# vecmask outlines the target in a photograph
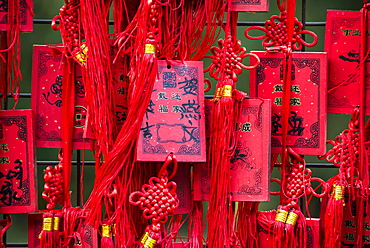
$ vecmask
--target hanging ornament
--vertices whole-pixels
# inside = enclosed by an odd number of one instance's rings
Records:
[[[290,171],[286,171],[285,180],[284,184],[279,180],[274,178],[270,181],[280,183],[282,192],[273,192],[272,195],[283,195],[285,200],[283,202],[277,209],[275,220],[273,227],[275,235],[274,242],[274,247],[306,247],[307,234],[306,231],[306,220],[298,204],[299,199],[312,195],[319,198],[323,197],[327,192],[326,182],[319,178],[311,178],[312,173],[310,169],[306,168],[304,159],[293,151],[293,149],[288,148],[288,154],[291,160]],[[322,186],[321,193],[317,193],[313,187],[312,189],[312,182],[317,181]]]
[[[366,192],[366,182],[364,182],[361,176],[361,147],[360,116],[360,109],[356,108],[348,125],[348,129],[344,130],[341,134],[337,135],[334,140],[326,141],[333,146],[324,156],[319,157],[319,159],[324,159],[328,162],[332,163],[339,168],[338,175],[332,178],[327,182],[331,190],[325,212],[324,221],[325,228],[324,229],[325,240],[323,244],[325,248],[336,248],[340,247],[340,242],[342,233],[343,221],[343,213],[345,204],[344,199],[344,195],[347,193],[350,205],[354,202],[356,202],[356,209],[360,212],[365,210],[362,203],[361,205],[361,199],[363,199]],[[357,223],[361,223],[361,219],[358,212],[356,217]],[[364,133],[368,132],[368,126]]]
[[[152,248],[160,241],[162,229],[163,229],[162,225],[168,221],[168,217],[173,215],[175,210],[179,207],[179,201],[177,197],[176,190],[177,187],[174,181],[169,182],[176,172],[177,168],[177,161],[174,155],[170,153],[158,174],[158,176],[150,178],[149,183],[142,186],[142,191],[132,192],[129,198],[129,202],[134,205],[139,206],[142,211],[143,209],[143,217],[147,219],[151,219],[151,224],[146,229],[145,233],[141,239],[141,245],[145,248]],[[174,168],[172,174],[168,175],[167,167],[172,161],[174,164]],[[139,198],[136,201],[135,198]]]
[[[270,20],[265,21],[265,27],[255,26],[251,26],[246,29],[244,34],[248,39],[255,40],[264,39],[262,44],[267,51],[283,51],[287,49],[288,39],[288,13],[285,7],[286,1],[282,4],[280,4],[280,0],[277,0],[278,5],[280,12],[280,16],[274,15],[270,17]],[[314,32],[306,30],[302,30],[303,24],[297,20],[294,16],[293,23],[293,32],[291,42],[291,49],[294,51],[302,50],[302,46],[312,47],[316,45],[318,41],[318,37]],[[248,34],[252,30],[260,30],[266,34],[259,36],[252,36]],[[305,35],[311,35],[313,39],[312,43],[308,43],[301,37]]]

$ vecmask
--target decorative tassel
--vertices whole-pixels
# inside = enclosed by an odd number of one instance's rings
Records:
[[[209,225],[208,240],[208,245],[211,247],[216,247],[225,243],[226,247],[230,246],[229,242],[231,237],[228,234],[229,221],[228,216],[229,195],[230,167],[230,159],[232,155],[232,142],[235,128],[234,101],[232,97],[233,81],[230,79],[223,82],[219,82],[218,87],[222,87],[220,100],[214,103],[212,115],[211,128],[212,131],[210,145],[210,158],[211,174],[210,183],[211,185],[209,206],[207,216]],[[224,122],[220,122],[219,120],[224,120]]]
[[[203,248],[203,235],[204,231],[203,216],[203,203],[200,201],[193,201],[193,210],[190,216],[189,233],[190,238],[189,240],[190,248]]]
[[[237,217],[237,222],[236,231],[241,247],[250,248],[258,248],[259,246],[258,240],[257,219],[258,210],[259,202],[238,202]]]
[[[112,226],[108,224],[104,223],[104,220],[102,225],[101,228],[101,248],[114,248],[114,245],[112,235]]]
[[[285,237],[284,241],[285,245],[283,245],[283,247],[292,248],[306,248],[307,237],[306,232],[307,234],[306,225],[306,220],[304,216],[300,210],[292,209],[289,213],[286,220],[285,231]]]
[[[59,211],[54,214],[53,223],[53,236],[54,248],[58,248],[62,247],[62,243],[60,235],[61,219],[63,215],[64,214],[60,211]]]
[[[47,212],[43,214],[43,221],[42,230],[39,236],[40,242],[40,247],[43,248],[54,248],[53,229],[53,219],[54,217],[52,213],[51,212]]]
[[[289,213],[289,209],[285,206],[282,206],[280,205],[277,210],[275,220],[273,227],[273,230],[275,235],[274,242],[274,246],[272,247],[276,247],[278,248],[283,247],[285,232],[285,223],[287,219]]]
[[[334,184],[332,185],[333,189],[329,197],[324,217],[325,228],[324,229],[324,237],[325,235],[324,241],[323,248],[339,248],[341,245],[340,240],[341,240],[343,221],[344,197],[344,186]]]

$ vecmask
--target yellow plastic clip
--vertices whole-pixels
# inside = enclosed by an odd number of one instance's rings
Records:
[[[111,226],[106,224],[103,224],[102,227],[102,237],[111,237]]]
[[[53,230],[58,231],[59,231],[59,229],[60,217],[54,217],[54,221]]]
[[[146,240],[147,242],[148,236],[149,238],[148,232],[145,232],[143,236],[142,237],[140,242],[144,245],[145,245]]]
[[[81,51],[76,54],[75,56],[78,61],[82,64],[85,64],[87,59],[87,56],[88,48],[86,44],[82,44],[84,45],[81,45]]]
[[[277,221],[285,223],[287,219],[288,213],[289,212],[284,210],[278,209],[277,212],[275,219],[275,221]]]
[[[156,52],[156,47],[152,44],[145,44],[145,54],[155,54]]]
[[[53,225],[53,218],[49,217],[45,217],[47,218],[43,218],[43,225],[42,230],[45,231],[50,231],[54,230],[51,228],[53,228],[52,223]]]
[[[344,191],[343,193],[344,188],[343,186],[335,185],[334,188],[334,199],[335,199],[339,200],[344,198]]]
[[[289,214],[286,221],[286,224],[291,224],[289,225],[295,226],[299,217],[296,213],[292,212],[289,212]]]
[[[224,85],[222,88],[222,97],[232,97],[232,86],[230,85]]]
[[[157,241],[158,240],[153,239],[150,237],[149,236],[144,245],[144,248],[152,248],[156,245]]]

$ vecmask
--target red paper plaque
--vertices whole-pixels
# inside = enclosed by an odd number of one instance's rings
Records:
[[[98,234],[97,230],[92,227],[92,226],[82,223],[80,229],[79,227],[79,232],[81,239],[82,240],[77,240],[77,244],[75,244],[75,247],[94,248],[98,247],[99,241]]]
[[[39,236],[42,230],[43,221],[42,214],[43,213],[30,213],[32,214],[28,214],[28,247],[31,248],[40,248],[40,241]]]
[[[34,46],[33,65],[33,78],[32,101],[32,107],[36,113],[36,143],[37,147],[54,148],[61,148],[62,132],[62,87],[63,71],[62,56],[54,57],[50,56],[50,49],[46,46]],[[73,139],[73,149],[89,149],[89,143],[84,138],[94,138],[90,128],[87,128],[86,122],[87,114],[87,104],[84,99],[85,93],[82,77],[81,68],[76,63],[75,96],[75,111],[74,115],[75,121]],[[122,73],[122,60],[117,60],[113,72],[116,78],[114,87],[116,94],[116,122],[118,126],[121,126],[126,118],[127,109],[126,106],[126,86],[127,78]],[[113,48],[110,54],[113,60],[114,55]]]
[[[315,218],[311,218],[311,219],[306,218],[307,238],[307,244],[305,248],[320,248],[320,232],[319,227],[320,219]],[[260,225],[258,223],[259,241],[259,247],[273,247],[273,237],[272,233],[268,230],[267,230]]]
[[[191,190],[190,169],[190,164],[188,163],[180,163],[177,170],[175,176],[170,180],[175,182],[177,186],[177,188],[176,193],[179,200],[179,206],[177,210],[176,209],[175,214],[187,214],[191,212],[192,208]]]
[[[358,212],[356,209],[356,200],[352,204],[348,202],[347,196],[344,208],[343,217],[342,234],[341,243],[341,247],[356,247],[356,226],[357,228],[356,216]],[[370,206],[369,201],[370,203],[370,198],[368,195],[368,201],[365,201],[364,205],[365,211],[364,210],[363,234],[362,238],[363,242],[363,247],[370,247]]]
[[[34,150],[33,123],[31,110],[11,110],[7,111],[0,111],[0,161],[1,165],[0,176],[0,214],[11,213],[25,213],[37,211],[37,204],[36,183],[35,181],[36,175],[35,171]]]
[[[155,83],[151,99],[144,117],[138,141],[137,158],[138,161],[164,161],[169,153],[174,153],[179,162],[205,162],[206,158],[204,119],[203,67],[203,63],[195,61],[185,61],[184,64],[174,62],[170,68],[165,61],[158,61],[158,79]]]
[[[17,0],[20,1],[21,21],[21,31],[27,32],[31,32],[33,29],[33,13],[32,15],[33,8],[33,0]],[[8,1],[16,1],[14,0],[10,0],[6,1],[0,1],[0,29],[1,31],[5,31],[7,30],[8,18]]]
[[[292,55],[293,59],[292,68],[292,79],[290,97],[290,110],[288,122],[288,127],[287,146],[292,147],[298,154],[307,155],[323,155],[326,151],[326,96],[327,74],[327,58],[326,53],[307,53],[297,52]],[[250,88],[252,96],[266,98],[272,100],[272,109],[271,152],[276,154],[281,153],[282,141],[282,120],[283,72],[283,53],[278,53],[254,52],[260,59],[260,64],[256,69],[251,71],[251,79]]]
[[[271,101],[263,99],[244,99],[241,107],[239,120],[236,124],[237,130],[237,141],[235,154],[231,159],[231,175],[232,179],[231,186],[232,201],[269,201],[270,197],[269,183],[270,179],[269,173],[270,155],[270,137]],[[208,201],[210,190],[210,180],[208,172],[207,163],[194,164],[194,200],[199,201]],[[206,101],[205,109],[213,103]]]
[[[50,49],[46,46],[35,45],[33,53],[33,60],[32,99],[31,103],[36,115],[36,143],[37,147],[54,148],[62,148],[62,91],[63,71],[62,56],[54,57],[51,56]],[[87,105],[84,100],[85,93],[82,78],[82,74],[80,68],[76,69],[75,92],[75,113],[74,115],[75,121],[73,137],[73,149],[89,149],[89,144],[84,139],[84,130],[87,114]]]
[[[329,72],[328,87],[328,112],[332,113],[347,114],[352,114],[355,107],[361,103],[360,90],[360,72],[358,68],[360,61],[361,33],[361,11],[337,11],[329,10],[327,13],[325,40],[324,51],[328,52],[328,68]],[[370,78],[366,76],[366,101],[367,115],[370,115],[370,95],[369,88]],[[366,62],[367,71],[370,71],[369,58]],[[367,24],[370,28],[370,19]],[[370,41],[369,35],[367,40]]]
[[[232,0],[231,3],[230,10],[232,11],[236,11],[255,12],[268,12],[269,10],[269,1],[267,0]]]

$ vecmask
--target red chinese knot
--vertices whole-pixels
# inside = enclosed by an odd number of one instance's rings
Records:
[[[129,202],[134,205],[138,205],[143,211],[143,217],[147,219],[152,219],[152,222],[154,225],[158,223],[164,223],[168,220],[168,216],[172,215],[179,205],[179,201],[177,197],[176,190],[177,186],[174,181],[168,182],[169,179],[167,170],[166,169],[167,165],[173,160],[175,161],[175,168],[177,168],[177,162],[172,154],[167,157],[167,161],[163,166],[157,177],[153,177],[149,179],[149,184],[144,184],[142,187],[142,191],[137,191],[132,193],[129,198]],[[135,196],[139,198],[138,200],[134,200]]]
[[[54,209],[56,207],[56,203],[62,205],[64,201],[64,197],[63,193],[64,189],[63,182],[63,167],[62,160],[59,164],[53,167],[52,166],[48,166],[45,170],[44,179],[45,184],[44,185],[44,191],[42,194],[43,199],[49,203],[46,206],[48,210]],[[59,154],[59,159],[61,159],[60,155]]]
[[[287,15],[287,11],[281,11],[280,16],[274,15],[270,17],[270,19],[265,22],[265,27],[254,26],[248,27],[245,31],[245,36],[249,39],[254,40],[265,39],[262,43],[266,50],[279,50],[288,45]],[[291,46],[293,51],[301,50],[303,45],[308,47],[312,47],[316,45],[318,41],[318,37],[314,32],[306,30],[302,30],[303,24],[299,22],[297,18],[294,18],[294,30],[292,42]],[[266,34],[259,36],[251,36],[248,31],[255,30],[262,30]],[[308,43],[300,37],[305,34],[313,36],[313,43]]]
[[[213,46],[210,50],[213,55],[207,55],[203,57],[212,59],[212,63],[204,72],[209,72],[210,76],[217,80],[221,80],[226,74],[226,78],[232,79],[234,82],[238,81],[237,75],[239,75],[242,73],[242,69],[252,69],[257,67],[259,63],[259,58],[255,54],[246,52],[246,48],[240,46],[242,45],[240,40],[233,41],[232,36],[228,35],[225,39],[219,39],[218,43],[218,47]],[[249,56],[254,57],[257,61],[254,66],[247,66],[242,63],[243,59]]]

